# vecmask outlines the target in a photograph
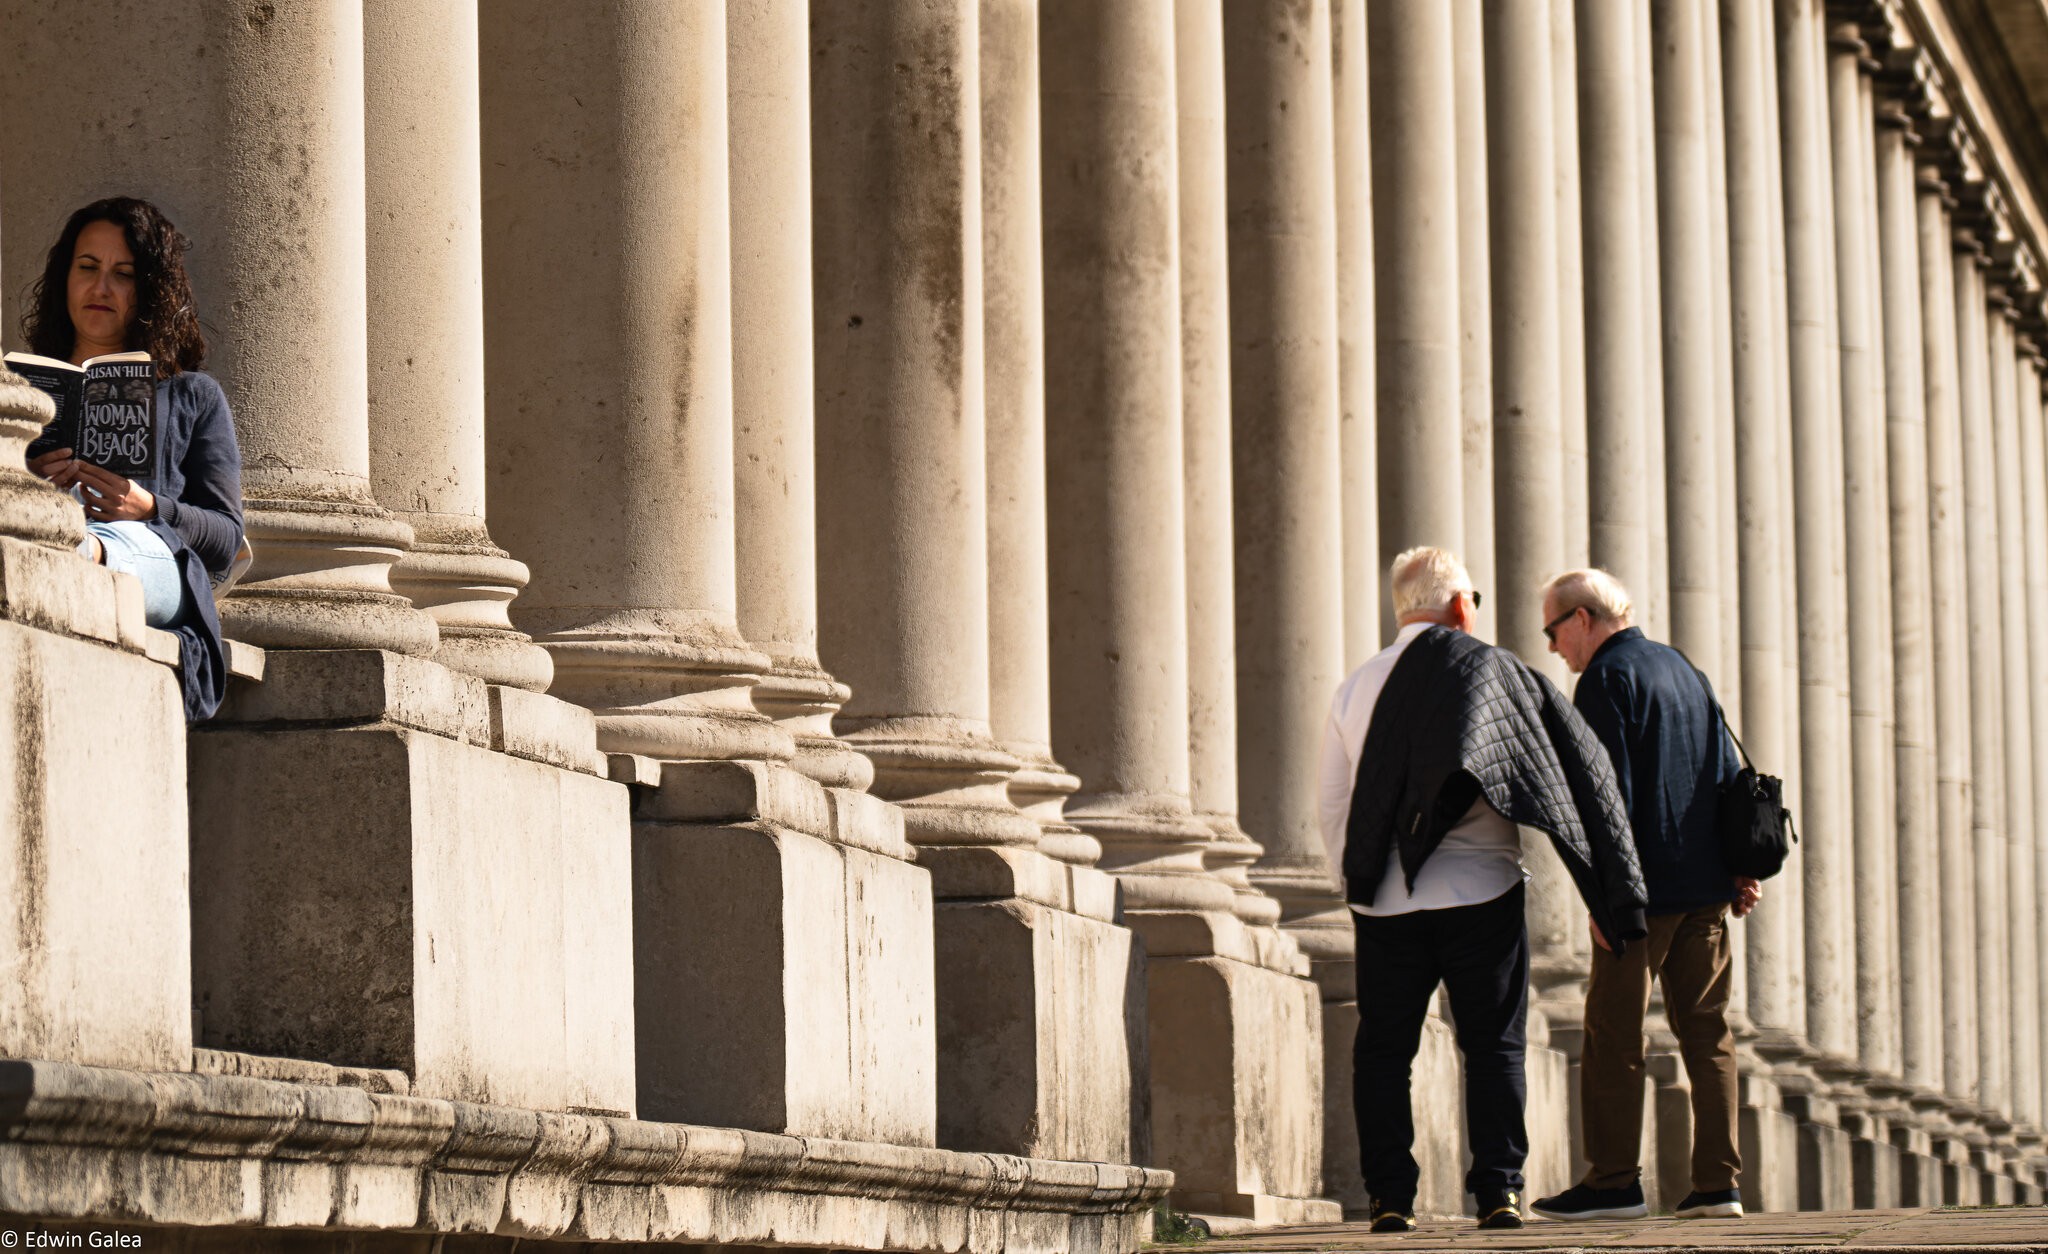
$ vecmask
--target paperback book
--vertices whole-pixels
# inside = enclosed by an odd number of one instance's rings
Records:
[[[153,475],[156,461],[155,369],[147,352],[127,352],[93,357],[79,365],[29,353],[11,352],[4,355],[6,365],[31,385],[51,397],[56,415],[26,451],[30,459],[59,448],[70,447],[78,459],[132,479]]]

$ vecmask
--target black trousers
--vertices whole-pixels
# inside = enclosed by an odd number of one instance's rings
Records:
[[[1524,1122],[1526,1021],[1530,954],[1524,910],[1525,889],[1519,884],[1501,897],[1476,905],[1379,917],[1354,914],[1359,1024],[1354,1050],[1354,1102],[1366,1188],[1375,1198],[1403,1208],[1413,1202],[1420,1172],[1412,1154],[1414,1132],[1409,1077],[1427,1012],[1439,982],[1447,988],[1465,1070],[1466,1123],[1471,1162],[1466,1178],[1466,1191],[1521,1190],[1528,1143]]]

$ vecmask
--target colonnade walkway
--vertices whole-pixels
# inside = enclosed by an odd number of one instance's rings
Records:
[[[1547,1251],[1621,1249],[1633,1252],[1690,1249],[1741,1249],[1747,1251],[1807,1251],[1831,1249],[1883,1249],[1892,1254],[1946,1250],[2048,1252],[2048,1207],[1962,1207],[1761,1214],[1730,1220],[1684,1220],[1662,1217],[1633,1221],[1589,1221],[1558,1223],[1535,1220],[1519,1231],[1479,1231],[1469,1218],[1422,1222],[1414,1234],[1372,1235],[1363,1220],[1339,1225],[1304,1226],[1215,1239],[1180,1248],[1215,1254],[1336,1254],[1346,1251],[1397,1250],[1410,1254],[1433,1250]]]

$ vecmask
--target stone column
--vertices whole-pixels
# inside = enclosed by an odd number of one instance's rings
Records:
[[[1645,525],[1648,559],[1645,587],[1634,592],[1638,621],[1654,639],[1670,640],[1670,579],[1669,506],[1665,466],[1666,427],[1663,377],[1661,241],[1657,176],[1653,43],[1649,11],[1643,9],[1634,20],[1637,162],[1640,202],[1638,212],[1644,328],[1643,340],[1643,434]]]
[[[934,893],[937,1142],[949,1148],[1113,1162],[1132,1153],[1133,1043],[1141,1038],[1133,937],[1114,920],[1117,885],[1104,871],[1055,864],[1040,850],[1041,824],[1014,806],[1008,785],[1020,762],[991,735],[988,494],[983,341],[983,195],[1016,184],[982,179],[979,0],[839,0],[811,8],[813,256],[818,432],[821,659],[854,690],[836,725],[875,765],[875,794],[898,803]],[[1228,899],[1228,891],[1200,872],[1199,846],[1166,859],[1167,869]],[[1048,232],[1048,275],[1062,263],[1056,219]],[[1185,722],[1159,736],[1178,744],[1185,772]],[[1161,629],[1171,657],[1184,639],[1171,624]],[[1177,494],[1152,500],[1179,521]],[[1185,674],[1175,670],[1171,687],[1184,704]],[[1178,483],[1178,448],[1162,477]],[[1019,29],[1000,18],[992,40]],[[1075,500],[1072,508],[1101,510],[1101,501]],[[1087,624],[1089,605],[1065,616]],[[1009,225],[1018,205],[999,207]]]
[[[1482,0],[1453,0],[1454,129],[1456,133],[1458,274],[1463,533],[1461,554],[1482,597],[1504,606],[1496,596],[1493,408],[1491,300],[1492,277],[1489,255],[1488,104],[1483,35]],[[1481,616],[1476,634],[1489,641],[1498,640],[1499,611]]]
[[[2048,803],[2048,445],[2044,445],[2040,335],[2038,323],[2022,342],[2018,379],[2025,559],[2027,659],[2026,685],[2032,706],[2031,767],[2035,842],[2019,856],[2033,865],[2025,911],[2013,915],[2023,940],[2014,950],[2026,949],[2031,983],[2020,987],[2015,1000],[2032,1011],[2032,1023],[2019,1044],[2032,1049],[2034,1057],[2014,1064],[2029,1069],[2016,1086],[2023,1095],[2017,1106],[2024,1117],[2038,1126],[2044,1118],[2042,1084],[2043,1018],[2048,1012],[2043,993],[2044,973],[2038,945],[2023,944],[2032,920],[2035,937],[2041,935],[2038,920],[2043,864],[2041,852],[2044,803]],[[2015,983],[2021,978],[2016,966]]]
[[[809,162],[794,157],[809,151],[808,9],[803,0],[734,0],[727,8],[733,346],[733,438],[737,626],[751,647],[770,658],[771,667],[752,691],[753,705],[792,734],[798,770],[826,785],[865,789],[874,776],[870,762],[832,734],[831,719],[849,694],[818,662],[817,550]],[[1010,673],[1030,672],[1030,661],[1020,657]]]
[[[1941,1086],[1941,1018],[1943,1011],[1936,722],[1936,630],[1932,597],[1933,559],[1921,290],[1922,276],[1913,152],[1918,140],[1903,109],[1894,101],[1880,112],[1876,139],[1882,323],[1891,546],[1895,727],[1894,748],[1897,825],[1896,936],[1899,983],[1899,1072],[1908,1083],[1930,1093]]]
[[[1556,497],[1564,460],[1559,428],[1561,384],[1557,278],[1558,225],[1554,185],[1556,163],[1549,0],[1489,0],[1485,17],[1490,183],[1510,212],[1494,214],[1491,221],[1494,416],[1498,526],[1498,641],[1561,684],[1568,681],[1560,660],[1548,652],[1534,600],[1543,580],[1566,568],[1563,516]],[[1552,984],[1582,976],[1585,968],[1574,952],[1575,939],[1585,931],[1573,888],[1556,860],[1537,850],[1541,837],[1527,847],[1536,872],[1529,915],[1538,983]]]
[[[1066,51],[1045,61],[1045,319],[1048,357],[1061,365],[1047,383],[1048,490],[1061,504],[1049,521],[1050,583],[1060,611],[1051,624],[1056,743],[1083,783],[1068,805],[1068,819],[1103,842],[1102,866],[1119,874],[1131,909],[1229,909],[1233,894],[1202,867],[1210,832],[1190,809],[1187,638],[1180,376],[1173,17],[1166,0],[1098,7],[1087,0],[1048,0],[1044,18],[1047,44]]]
[[[980,13],[982,252],[989,510],[990,706],[994,736],[1022,765],[1008,783],[1011,799],[1041,824],[1040,850],[1071,863],[1090,866],[1101,854],[1101,844],[1064,819],[1065,800],[1081,783],[1052,757],[1052,667],[1046,484],[1045,333],[1040,173],[1039,6],[1035,0],[985,0]]]
[[[1714,319],[1703,61],[1699,49],[1702,26],[1701,0],[1656,0],[1651,7],[1662,310],[1665,459],[1652,473],[1662,472],[1667,484],[1672,642],[1710,675],[1721,675],[1720,549],[1726,537],[1719,510],[1717,406],[1713,359]]]
[[[112,19],[101,10],[10,16],[10,26],[38,29],[35,47],[17,47],[6,101],[18,137],[9,152],[4,213],[16,238],[4,286],[17,293],[40,271],[42,242],[23,230],[54,233],[65,213],[116,186],[142,190],[196,241],[187,261],[211,346],[207,364],[233,405],[244,464],[245,525],[257,559],[221,612],[227,635],[266,647],[432,652],[438,640],[434,621],[390,588],[390,568],[413,543],[412,530],[372,498],[367,399],[364,40],[360,6],[313,3],[248,11],[185,0]],[[116,83],[78,74],[59,50],[84,48],[127,66]],[[162,120],[148,143],[114,143],[140,116]],[[166,30],[208,51],[204,60],[164,53]]]
[[[1582,567],[1590,562],[1588,486],[1586,329],[1578,123],[1578,88],[1575,0],[1552,0],[1549,40],[1552,70],[1553,135],[1555,156],[1554,197],[1557,242],[1556,281],[1560,363],[1560,401],[1561,485],[1557,494],[1563,517],[1561,570]]]
[[[2044,428],[2041,330],[2037,323],[2025,344],[2019,384],[2026,527],[2029,687],[2032,700],[2033,727],[2032,746],[2036,826],[2034,894],[2037,905],[2032,913],[2036,939],[2048,935],[2048,923],[2042,922],[2038,901],[2048,855],[2043,849],[2048,837],[2038,816],[2048,812],[2048,428]],[[2048,1027],[2048,964],[2040,963],[2038,944],[2035,948],[2036,981],[2033,992],[2037,1049],[2048,1049],[2040,1042]],[[2034,1105],[2025,1112],[2038,1125],[2044,1117],[2044,1094],[2036,1087]],[[2023,941],[2029,915],[2019,916]],[[2036,1066],[2034,1084],[2042,1084],[2041,1068]]]
[[[1459,549],[1464,543],[1460,334],[1454,43],[1452,6],[1375,0],[1368,4],[1374,210],[1380,481],[1380,566],[1384,570],[1399,551],[1424,543]],[[1390,603],[1383,603],[1383,632],[1394,634]]]
[[[1264,851],[1238,824],[1238,793],[1234,527],[1232,510],[1230,336],[1222,0],[1184,1],[1175,5],[1180,332],[1188,618],[1188,660],[1191,798],[1197,815],[1212,831],[1206,864],[1233,888],[1237,913],[1249,923],[1277,922],[1278,904],[1251,886],[1247,870]],[[1354,525],[1352,492],[1362,431],[1365,459],[1357,489],[1368,517],[1372,508],[1371,441],[1373,423],[1369,387],[1360,410],[1346,413],[1343,447],[1346,476],[1344,539],[1347,630],[1354,613],[1377,627],[1377,582],[1355,583],[1361,546]],[[1376,543],[1363,545],[1364,574],[1377,569]],[[1351,205],[1369,213],[1362,187]],[[1362,113],[1354,136],[1363,142]],[[1340,293],[1348,271],[1339,269]]]
[[[2002,1109],[2009,1097],[2009,933],[2005,922],[2004,687],[1996,451],[1992,412],[1989,322],[1981,243],[1968,233],[1958,237],[1955,303],[1963,448],[1963,505],[1966,547],[1965,599],[1971,719],[1973,898],[1968,914],[1974,920],[1977,961],[1976,1031],[1971,1046],[1978,1056],[1973,1097],[1986,1110]]]
[[[1738,529],[1734,403],[1733,316],[1730,267],[1727,117],[1721,7],[1719,0],[1707,0],[1700,12],[1700,54],[1704,62],[1710,294],[1712,304],[1716,509],[1721,528],[1717,545],[1721,640],[1717,692],[1728,717],[1739,727],[1745,718],[1739,676],[1740,598],[1739,546],[1729,541]],[[1738,1015],[1746,1015],[1746,928],[1735,940],[1733,1008]]]
[[[1356,668],[1380,649],[1383,564],[1379,540],[1378,436],[1376,378],[1374,244],[1366,0],[1335,0],[1332,6],[1334,136],[1336,149],[1338,350],[1345,621],[1345,671]],[[1190,210],[1184,193],[1182,209],[1184,259],[1191,244],[1187,232]],[[1183,116],[1191,84],[1182,76]],[[1183,188],[1190,186],[1183,145]],[[1187,265],[1183,262],[1183,301],[1187,301]],[[1195,506],[1190,502],[1190,528]]]
[[[2001,252],[1989,339],[1996,489],[1997,583],[2000,609],[2002,744],[2004,755],[2004,870],[2000,882],[2006,927],[2007,1087],[2000,1109],[2017,1123],[2039,1100],[2038,953],[2033,946],[2009,941],[2034,916],[2034,810],[2032,720],[2026,579],[2027,559],[2016,327],[2020,277]]]
[[[1779,477],[1786,458],[1786,437],[1780,422],[1775,346],[1783,337],[1773,298],[1770,236],[1782,209],[1772,196],[1768,155],[1777,138],[1768,118],[1766,86],[1772,64],[1766,39],[1770,21],[1761,0],[1732,0],[1723,37],[1728,162],[1729,240],[1733,385],[1730,396],[1737,433],[1735,540],[1740,578],[1739,683],[1744,743],[1764,771],[1777,771],[1796,754],[1786,723],[1785,647],[1781,609],[1783,533],[1787,524],[1780,507]],[[1799,958],[1785,930],[1786,910],[1779,896],[1782,877],[1746,925],[1748,1013],[1758,1028],[1783,1035],[1804,1019],[1791,993],[1790,968]]]
[[[1342,522],[1337,376],[1335,188],[1328,8],[1318,3],[1281,13],[1253,3],[1225,7],[1232,403],[1241,818],[1268,848],[1251,879],[1282,904],[1283,920],[1314,958],[1349,956],[1349,917],[1333,896],[1321,846],[1313,785],[1325,713],[1343,670],[1342,567],[1334,541]],[[1458,467],[1455,278],[1447,268],[1448,288],[1426,299],[1444,314],[1441,336],[1413,353],[1431,363],[1435,425],[1386,402],[1413,373],[1387,342],[1407,320],[1381,293],[1380,414],[1398,416],[1392,428],[1382,423],[1383,485],[1409,474],[1404,438],[1426,427],[1446,458],[1430,472],[1455,483]],[[1371,48],[1376,119],[1386,44],[1399,41],[1401,18],[1383,22],[1374,6]],[[1382,241],[1423,215],[1411,187],[1391,213],[1376,199],[1375,225]],[[1447,529],[1457,527],[1456,491],[1432,501]],[[1374,146],[1374,169],[1408,154],[1397,144]],[[1382,549],[1410,533],[1386,528],[1392,516],[1382,495]],[[1454,238],[1446,232],[1434,247],[1455,266]],[[1453,195],[1448,149],[1436,154]],[[1450,77],[1445,63],[1441,88],[1448,109]],[[1449,49],[1446,11],[1441,54]]]
[[[1577,8],[1580,164],[1582,175],[1585,300],[1591,561],[1613,572],[1638,598],[1647,595],[1650,582],[1645,411],[1648,382],[1644,377],[1643,238],[1638,100],[1639,65],[1637,23],[1645,17],[1631,5],[1580,3]]]
[[[1836,387],[1838,364],[1830,337],[1833,231],[1819,4],[1796,0],[1779,29],[1789,331],[1795,482],[1802,757],[1802,808],[1807,1016],[1807,1039],[1814,1048],[1837,1059],[1851,1058],[1857,1046],[1853,1001],[1841,993],[1855,982],[1849,898],[1853,888],[1852,826],[1846,765],[1848,661],[1843,632],[1847,609],[1842,484],[1842,427]]]
[[[554,694],[595,709],[604,748],[662,758],[790,758],[791,735],[754,710],[749,693],[770,663],[741,640],[736,619],[724,9],[619,0],[568,12],[537,4],[498,10],[482,25],[488,375],[493,404],[492,495],[522,504],[498,520],[497,535],[530,563],[534,579],[520,602],[520,622],[554,655]]]
[[[474,0],[438,0],[412,6],[377,0],[363,6],[364,122],[367,242],[366,317],[371,483],[378,500],[414,529],[415,544],[391,571],[392,587],[434,618],[439,628],[435,660],[495,683],[545,691],[554,670],[548,654],[509,624],[507,608],[528,579],[528,569],[494,544],[485,524],[484,338],[477,17]]]
[[[1889,533],[1885,451],[1886,426],[1878,363],[1874,359],[1882,295],[1869,265],[1872,229],[1866,193],[1873,174],[1864,162],[1873,118],[1864,100],[1863,65],[1869,52],[1854,26],[1842,26],[1830,34],[1828,64],[1840,370],[1849,613],[1845,622],[1850,658],[1854,901],[1844,909],[1853,919],[1858,1057],[1875,1072],[1895,1072],[1897,1015],[1891,998],[1897,947],[1884,901],[1893,882],[1889,849],[1895,837],[1890,820],[1894,745],[1886,721],[1891,694],[1887,677],[1888,617],[1893,591],[1885,541]]]
[[[972,1],[848,0],[812,10],[813,245],[819,466],[819,557],[822,660],[854,690],[836,725],[876,765],[875,793],[905,806],[907,834],[917,844],[1033,847],[1040,825],[1012,805],[1006,785],[1020,763],[991,736],[985,443],[976,4]]]
[[[1916,189],[1923,354],[1928,424],[1928,485],[1930,524],[1930,595],[1933,632],[1950,646],[1934,650],[1935,728],[1940,875],[1941,1085],[1953,1098],[1966,1099],[1974,1090],[1976,1070],[1976,941],[1972,917],[1974,897],[1972,729],[1967,600],[1969,581],[1966,544],[1955,253],[1947,187],[1934,166],[1922,166]]]

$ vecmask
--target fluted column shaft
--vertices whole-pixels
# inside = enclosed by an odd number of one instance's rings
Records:
[[[1491,185],[1500,204],[1517,209],[1491,215],[1492,301],[1494,481],[1497,515],[1498,641],[1556,680],[1566,679],[1559,659],[1548,651],[1535,595],[1544,580],[1565,568],[1563,516],[1556,497],[1563,459],[1559,420],[1561,393],[1557,274],[1558,224],[1554,191],[1556,165],[1550,0],[1489,0],[1485,12],[1485,60]],[[1584,929],[1571,885],[1557,860],[1535,853],[1529,922],[1539,982],[1582,975],[1573,944]]]
[[[1248,869],[1265,851],[1240,825],[1238,793],[1234,521],[1232,504],[1229,276],[1222,0],[1182,0],[1174,5],[1177,136],[1180,325],[1188,626],[1188,661],[1191,800],[1197,815],[1212,831],[1204,862],[1234,890],[1236,912],[1248,922],[1270,924],[1278,920],[1279,904],[1251,886]],[[1361,602],[1351,580],[1359,538],[1353,525],[1352,480],[1357,476],[1357,430],[1363,430],[1367,444],[1360,492],[1366,511],[1372,508],[1370,441],[1373,428],[1369,394],[1362,413],[1347,413],[1344,439],[1346,603],[1377,617],[1377,590],[1368,584]],[[1366,533],[1368,563],[1376,563],[1376,542]]]
[[[1043,37],[1064,53],[1043,62],[1047,353],[1062,366],[1048,383],[1049,490],[1062,504],[1050,520],[1051,588],[1060,611],[1052,621],[1055,744],[1083,784],[1067,807],[1069,820],[1103,842],[1102,866],[1118,873],[1133,909],[1230,908],[1233,894],[1202,866],[1209,832],[1190,809],[1187,637],[1180,374],[1174,17],[1169,0],[1101,6],[1089,0],[1043,0]]]
[[[2040,342],[2022,342],[2018,378],[2021,485],[2024,508],[2024,531],[2027,669],[2025,683],[2031,706],[2031,784],[2035,821],[2032,846],[2021,855],[2032,864],[2025,910],[2013,916],[2018,937],[2015,950],[2028,950],[2028,972],[2023,983],[2016,969],[2017,1001],[2032,1011],[2030,1026],[2022,1042],[2032,1054],[2015,1065],[2028,1071],[2016,1085],[2022,1095],[2016,1105],[2023,1116],[2038,1126],[2044,1118],[2043,1067],[2043,1021],[2048,1012],[2042,985],[2048,975],[2040,958],[2043,823],[2040,818],[2048,801],[2048,434],[2044,434]],[[2030,933],[2036,944],[2026,944]]]
[[[1648,530],[1644,286],[1641,153],[1638,79],[1641,73],[1637,23],[1647,18],[1632,5],[1580,3],[1577,8],[1578,99],[1585,280],[1586,397],[1589,463],[1590,548],[1592,561],[1614,573],[1639,599],[1648,595],[1651,573]]]
[[[1640,590],[1633,588],[1637,621],[1655,640],[1671,639],[1670,604],[1671,589],[1669,507],[1665,452],[1666,439],[1662,317],[1662,276],[1654,66],[1651,12],[1645,9],[1634,18],[1637,161],[1642,294],[1641,309],[1645,322],[1642,340],[1644,499],[1648,573]]]
[[[1793,0],[1780,12],[1779,65],[1787,267],[1788,335],[1795,475],[1801,754],[1807,1040],[1818,1050],[1845,1060],[1857,1050],[1854,1002],[1841,994],[1855,979],[1853,940],[1847,905],[1854,884],[1848,759],[1847,658],[1842,634],[1847,611],[1842,485],[1842,427],[1837,393],[1838,365],[1830,333],[1833,233],[1821,19],[1819,0]]]
[[[1894,756],[1897,824],[1896,925],[1899,971],[1899,1072],[1907,1082],[1929,1092],[1941,1087],[1941,918],[1935,694],[1935,627],[1932,597],[1932,541],[1921,289],[1922,275],[1912,136],[1906,117],[1893,106],[1882,115],[1876,137],[1882,323],[1891,546],[1895,731]]]
[[[845,0],[812,8],[813,259],[816,345],[821,660],[854,690],[836,725],[876,765],[875,793],[904,805],[908,836],[920,844],[1036,846],[1040,825],[1011,804],[1007,781],[1020,764],[991,735],[977,0]]]
[[[1964,236],[1956,267],[1956,319],[1963,447],[1963,499],[1967,570],[1966,596],[1971,732],[1974,893],[1970,913],[1975,925],[1977,987],[1975,1036],[1971,1044],[1978,1058],[1974,1096],[1985,1109],[2001,1109],[2009,1098],[2010,999],[2005,896],[2006,853],[2005,832],[2004,683],[1996,447],[1992,409],[1989,325],[1981,250],[1973,239]]]
[[[2031,686],[2029,680],[2025,507],[2021,497],[2024,480],[2014,309],[2010,302],[2017,288],[2007,286],[1991,319],[1989,339],[1994,454],[1996,462],[1998,580],[1999,587],[2005,807],[2002,831],[2005,867],[2000,883],[2008,938],[2034,916],[2034,809]],[[2039,1101],[2039,1041],[2036,1014],[2038,950],[2006,940],[2007,1087],[2003,1110],[2019,1120]],[[2009,286],[2014,276],[2000,275]]]
[[[1342,522],[1337,383],[1336,254],[1331,38],[1327,5],[1280,7],[1237,1],[1225,6],[1232,405],[1241,818],[1267,848],[1251,880],[1281,902],[1284,920],[1316,957],[1349,951],[1350,925],[1333,897],[1321,847],[1313,786],[1325,711],[1343,672],[1342,566],[1335,540]],[[1439,358],[1448,369],[1439,414],[1451,436],[1448,465],[1457,463],[1455,311]],[[1381,43],[1388,32],[1373,7],[1372,50],[1376,106]],[[1388,357],[1380,357],[1383,401]]]
[[[1338,353],[1342,486],[1345,644],[1343,665],[1348,673],[1381,648],[1381,586],[1384,570],[1379,538],[1378,435],[1376,367],[1373,193],[1371,173],[1371,123],[1366,20],[1367,0],[1333,0],[1332,13],[1334,136],[1336,155]],[[1189,171],[1183,166],[1183,251],[1187,249]]]
[[[752,693],[754,705],[794,736],[797,769],[827,785],[866,788],[874,772],[866,759],[832,734],[831,718],[849,694],[817,661],[818,634],[810,164],[796,157],[810,150],[808,5],[802,0],[733,0],[727,6],[732,281],[734,474],[737,625],[745,639],[773,663]]]
[[[488,368],[493,414],[492,494],[523,505],[499,520],[499,537],[525,556],[534,573],[518,619],[555,657],[555,694],[595,709],[603,747],[667,758],[790,758],[792,738],[753,709],[749,691],[769,662],[743,642],[736,626],[725,30],[722,7],[616,0],[575,9],[518,0],[482,23]]]
[[[1945,187],[1931,167],[1921,171],[1916,191],[1924,377],[1928,426],[1927,447],[1930,526],[1930,612],[1933,633],[1949,646],[1933,651],[1940,901],[1941,1085],[1952,1096],[1962,1100],[1973,1093],[1976,1075],[1976,1029],[1977,955],[1974,925],[1974,786],[1967,597],[1970,582],[1967,562],[1957,308],[1956,256]]]
[[[1711,675],[1721,675],[1720,549],[1727,538],[1719,514],[1717,399],[1711,347],[1714,341],[1704,70],[1700,52],[1703,10],[1700,0],[1655,0],[1651,7],[1662,309],[1665,458],[1658,471],[1667,481],[1672,642]]]
[[[1047,501],[1045,333],[1041,168],[1039,5],[1036,0],[982,0],[979,25],[983,298],[989,511],[990,706],[993,735],[1022,765],[1008,783],[1012,800],[1041,824],[1040,850],[1070,862],[1090,865],[1101,855],[1100,843],[1064,820],[1064,801],[1081,783],[1052,754],[1052,669]]]
[[[1717,582],[1721,624],[1717,694],[1729,719],[1739,727],[1744,719],[1739,671],[1740,609],[1739,545],[1729,541],[1737,529],[1733,340],[1725,73],[1719,0],[1704,0],[1699,13],[1699,55],[1704,63],[1709,265],[1714,393],[1713,414],[1716,512],[1719,521]],[[1733,1012],[1746,1019],[1746,927],[1734,940]]]
[[[1426,543],[1457,549],[1464,543],[1458,221],[1453,6],[1373,0],[1368,4],[1375,250],[1381,568],[1403,549]],[[1382,620],[1386,637],[1394,632],[1389,604]]]
[[[490,681],[540,691],[553,678],[550,656],[509,624],[507,607],[528,578],[528,569],[494,545],[485,522],[484,332],[477,19],[475,0],[433,0],[423,5],[374,0],[363,6],[367,252],[366,317],[371,482],[379,501],[414,528],[415,544],[391,571],[392,587],[434,618],[439,629],[435,660]]]
[[[1561,483],[1557,496],[1562,515],[1563,554],[1559,569],[1581,568],[1590,562],[1588,483],[1587,376],[1585,302],[1586,274],[1583,261],[1575,0],[1551,0],[1549,42],[1552,71],[1555,230],[1557,239],[1556,281],[1560,363],[1560,403]]]
[[[1453,0],[1454,125],[1456,136],[1460,363],[1462,556],[1482,598],[1496,598],[1496,514],[1493,488],[1495,468],[1491,327],[1492,274],[1489,253],[1489,125],[1482,14],[1484,0]],[[1481,638],[1496,642],[1499,624],[1497,615],[1483,615],[1474,630]]]
[[[1891,807],[1893,744],[1886,717],[1892,698],[1887,673],[1888,632],[1884,623],[1893,595],[1885,542],[1890,526],[1885,465],[1885,418],[1875,350],[1879,318],[1877,277],[1868,264],[1872,244],[1867,192],[1872,174],[1865,161],[1873,117],[1865,102],[1862,65],[1869,51],[1851,26],[1831,34],[1828,59],[1829,107],[1834,203],[1837,296],[1849,611],[1846,622],[1850,661],[1854,901],[1844,908],[1855,944],[1857,1052],[1864,1064],[1879,1072],[1895,1072],[1897,1016],[1891,993],[1897,941],[1884,902],[1893,885]]]
[[[1779,419],[1775,346],[1784,336],[1776,315],[1771,268],[1771,233],[1782,207],[1773,199],[1767,155],[1777,139],[1768,115],[1766,89],[1771,70],[1767,0],[1730,0],[1723,40],[1728,166],[1733,415],[1737,433],[1735,544],[1739,554],[1740,596],[1739,664],[1742,732],[1746,746],[1764,771],[1779,770],[1796,752],[1786,724],[1787,691],[1781,598],[1784,518],[1778,489],[1787,440]],[[1787,910],[1775,883],[1746,926],[1748,1014],[1760,1028],[1785,1033],[1803,1021],[1789,978],[1798,953],[1786,931]]]

